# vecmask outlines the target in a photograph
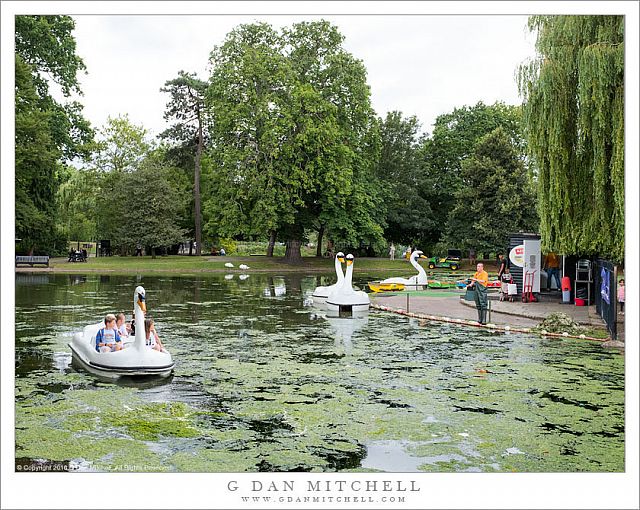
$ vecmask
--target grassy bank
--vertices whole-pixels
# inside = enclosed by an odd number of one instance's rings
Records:
[[[50,268],[35,268],[25,267],[15,268],[19,271],[50,270],[58,272],[216,272],[243,272],[237,267],[241,264],[245,264],[254,272],[294,272],[299,271],[322,272],[333,272],[333,260],[328,258],[303,257],[301,264],[289,264],[281,257],[270,258],[262,256],[226,257],[203,256],[201,257],[176,255],[178,256],[139,257],[90,257],[86,263],[76,262],[68,262],[66,258],[54,258],[50,260]],[[416,271],[407,260],[396,260],[392,261],[386,258],[357,258],[355,262],[356,271],[387,271],[412,274]],[[448,270],[437,270],[437,273],[448,274],[456,274],[467,273],[469,268],[463,267],[461,272],[452,273]],[[224,263],[232,263],[234,268],[226,268]],[[423,261],[423,266],[426,270],[426,265]]]

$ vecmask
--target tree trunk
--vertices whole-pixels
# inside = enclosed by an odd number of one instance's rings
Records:
[[[316,257],[322,257],[322,245],[325,228],[325,227],[326,226],[322,225],[319,230],[318,233],[317,244]]]
[[[276,239],[276,234],[277,234],[275,230],[270,231],[269,243],[267,249],[266,256],[269,257],[273,257],[273,255],[274,247]]]
[[[203,136],[202,121],[198,110],[198,142],[195,160],[194,181],[194,206],[195,226],[196,256],[201,256],[202,239],[201,224],[202,220],[201,215],[200,184],[201,162],[201,158],[203,147]]]
[[[299,240],[288,240],[286,243],[285,260],[287,263],[296,264],[302,264],[301,247],[302,242]]]
[[[151,250],[151,255],[152,259],[155,259],[156,258],[155,247],[152,247]]]

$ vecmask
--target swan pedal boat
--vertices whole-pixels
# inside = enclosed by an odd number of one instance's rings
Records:
[[[330,311],[351,316],[354,314],[368,311],[370,306],[370,298],[366,292],[353,290],[352,283],[354,257],[351,253],[345,257],[347,267],[343,282],[327,297],[325,305]]]
[[[95,351],[95,339],[99,330],[105,326],[104,322],[86,326],[82,332],[75,333],[69,345],[72,352],[72,360],[89,372],[110,379],[117,379],[123,376],[151,376],[166,377],[170,375],[175,365],[170,353],[166,350],[158,351],[146,345],[144,324],[145,300],[145,289],[139,285],[134,292],[134,300],[135,320],[137,325],[134,339],[130,338],[123,340],[123,350],[103,353]]]
[[[428,284],[428,278],[424,269],[417,261],[419,258],[428,259],[421,250],[416,250],[410,254],[409,260],[412,266],[417,270],[417,274],[408,278],[398,277],[393,277],[385,279],[380,282],[382,284],[403,284],[407,290],[422,290],[426,288]]]

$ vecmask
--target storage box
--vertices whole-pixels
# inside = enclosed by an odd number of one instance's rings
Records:
[[[586,300],[579,298],[575,298],[575,305],[578,306],[586,306]]]

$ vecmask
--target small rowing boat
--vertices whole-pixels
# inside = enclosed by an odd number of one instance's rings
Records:
[[[370,289],[374,292],[397,291],[403,291],[405,288],[405,284],[395,283],[370,282],[369,281],[368,285]]]

